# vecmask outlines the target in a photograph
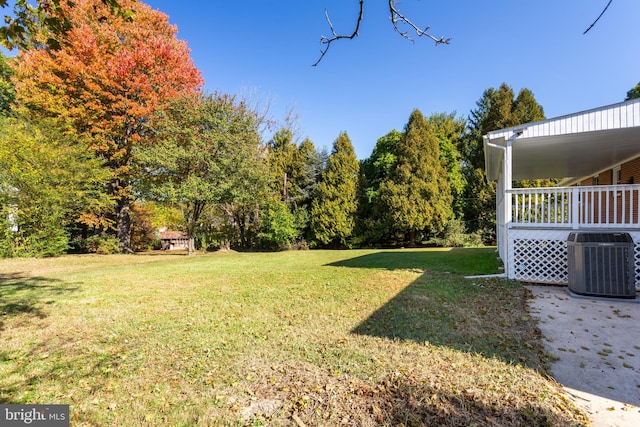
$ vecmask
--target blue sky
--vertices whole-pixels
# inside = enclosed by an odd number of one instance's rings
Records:
[[[505,82],[517,91],[525,87],[531,89],[549,118],[623,101],[627,91],[640,82],[640,0],[615,0],[594,28],[582,35],[607,4],[608,0],[446,0],[403,0],[397,7],[418,25],[430,25],[433,35],[452,37],[451,44],[438,46],[424,38],[411,43],[394,32],[390,22],[386,0],[366,0],[364,21],[358,39],[335,42],[318,67],[311,66],[319,57],[321,35],[330,35],[324,14],[327,9],[337,32],[351,33],[358,11],[358,0],[286,0],[204,1],[142,0],[147,4],[166,13],[179,30],[178,37],[188,42],[196,66],[202,71],[207,92],[218,91],[248,97],[268,110],[272,119],[282,122],[288,111],[294,111],[299,138],[309,137],[317,147],[330,147],[341,131],[347,131],[360,160],[370,155],[377,139],[394,129],[402,130],[412,110],[416,107],[425,114],[444,112],[467,118],[484,91]]]

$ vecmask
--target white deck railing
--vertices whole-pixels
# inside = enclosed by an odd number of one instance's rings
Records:
[[[556,228],[626,228],[639,225],[640,195],[640,185],[635,185],[588,186],[580,187],[526,188],[511,189],[506,192],[511,195],[511,221],[507,221],[509,227],[533,227]]]

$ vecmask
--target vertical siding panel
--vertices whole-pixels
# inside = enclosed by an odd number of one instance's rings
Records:
[[[592,123],[592,115],[591,113],[587,113],[585,116],[584,122],[583,125],[583,131],[585,131],[586,132],[591,130],[590,126]]]
[[[583,131],[585,132],[590,130],[590,128],[591,118],[589,114],[587,114],[584,116],[583,127]]]
[[[584,125],[585,117],[583,116],[579,117],[576,117],[576,126],[577,124],[576,131],[579,132],[583,132],[584,130]]]

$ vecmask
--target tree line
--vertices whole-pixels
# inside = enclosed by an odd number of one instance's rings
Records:
[[[183,230],[192,242],[190,249],[227,248],[246,250],[278,250],[283,248],[396,246],[424,244],[454,246],[494,243],[495,235],[495,188],[485,180],[482,135],[492,130],[545,118],[542,108],[527,88],[516,94],[507,84],[485,90],[468,119],[444,112],[425,116],[418,110],[411,111],[404,128],[379,137],[369,158],[358,160],[347,132],[339,133],[330,150],[319,149],[307,138],[300,141],[290,125],[276,127],[271,137],[265,139],[263,130],[268,121],[251,103],[230,94],[204,92],[200,73],[166,15],[138,1],[122,0],[117,2],[127,13],[113,13],[112,4],[101,0],[79,0],[72,5],[62,1],[51,14],[59,13],[67,28],[51,43],[51,31],[34,29],[14,58],[0,57],[0,256],[51,256],[71,252],[133,252],[157,246],[157,229]],[[548,183],[524,182],[519,185],[543,185]]]

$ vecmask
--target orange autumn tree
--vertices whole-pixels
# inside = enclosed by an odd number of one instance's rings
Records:
[[[119,0],[121,6],[130,10],[132,18],[113,14],[103,0],[76,0],[72,5],[68,2],[61,2],[62,12],[71,24],[71,29],[61,36],[59,50],[48,49],[44,42],[38,47],[23,51],[17,56],[15,80],[18,104],[32,113],[58,118],[64,128],[81,136],[87,141],[89,149],[105,160],[113,175],[106,187],[115,201],[115,212],[107,216],[115,225],[115,230],[123,251],[131,251],[131,221],[130,210],[134,200],[133,184],[135,177],[133,147],[153,143],[153,134],[150,124],[151,116],[166,102],[184,94],[198,92],[203,83],[200,73],[192,61],[186,42],[176,39],[177,28],[169,23],[167,15],[138,1]]]

